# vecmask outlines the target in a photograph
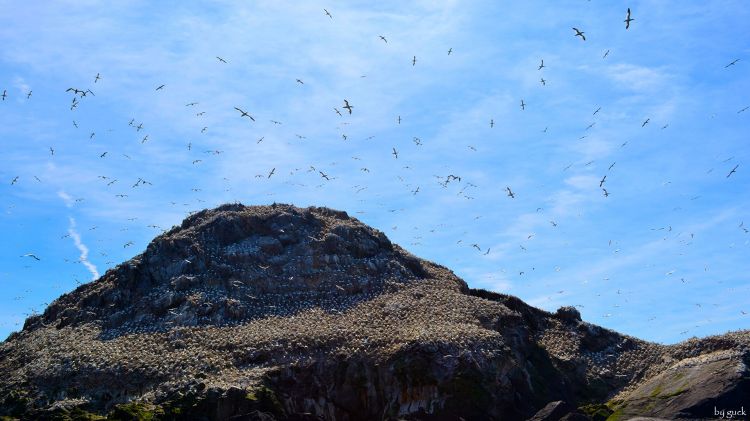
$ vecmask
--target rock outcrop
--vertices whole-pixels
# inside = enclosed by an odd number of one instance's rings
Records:
[[[101,278],[57,299],[40,315],[29,318],[22,329],[0,345],[0,415],[28,419],[88,419],[99,413],[113,419],[314,419],[337,420],[372,419],[470,419],[485,420],[564,419],[569,420],[640,416],[669,418],[710,416],[714,405],[730,410],[741,407],[748,395],[748,331],[669,346],[650,343],[586,323],[574,307],[563,307],[553,314],[528,306],[516,297],[473,289],[446,268],[417,258],[389,241],[384,234],[337,210],[279,205],[248,207],[235,204],[197,213],[151,242],[145,252],[107,272]]]

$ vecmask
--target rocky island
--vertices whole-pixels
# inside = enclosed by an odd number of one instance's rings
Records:
[[[391,241],[382,233],[339,211],[326,208],[299,208],[289,205],[249,206],[230,204],[192,214],[179,225],[155,238],[141,254],[105,273],[102,277],[58,298],[0,345],[0,419],[111,420],[528,420],[717,419],[716,411],[750,411],[750,331],[740,331],[669,345],[648,342],[585,322],[574,307],[562,307],[553,314],[528,305],[516,297],[472,288],[445,267],[415,257]]]

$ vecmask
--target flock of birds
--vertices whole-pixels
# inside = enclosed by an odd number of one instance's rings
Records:
[[[70,87],[64,91],[73,95],[68,108],[74,112],[85,99],[96,96],[92,88]],[[355,115],[355,105],[346,98],[341,98],[341,105],[332,108],[339,117]],[[149,141],[149,133],[140,133],[145,130],[143,122],[137,122],[134,117],[127,125],[141,136],[140,145]],[[257,118],[245,106],[238,104],[233,107],[239,118],[255,123]],[[442,187],[447,187],[450,182],[462,183],[461,175],[450,174],[446,176],[435,176]],[[309,172],[317,173],[325,182],[337,179],[329,173],[311,165]],[[609,197],[611,193],[607,188],[608,174],[604,174],[599,181],[598,186],[604,197]],[[139,177],[129,185],[131,189],[153,185],[152,181]],[[106,183],[107,187],[124,184],[116,178],[104,175],[98,177]],[[277,167],[273,167],[264,172],[254,177],[270,179],[277,173]],[[583,42],[587,40],[585,31],[573,26],[573,37],[578,38]],[[634,20],[628,7],[624,21],[624,29],[629,30]],[[515,199],[517,194],[510,185],[504,189],[508,199]],[[167,92],[167,83],[162,83],[154,87],[154,92]],[[484,249],[477,243],[472,243],[471,246],[486,255],[490,253],[490,248]],[[459,193],[470,199],[472,198],[465,194],[466,189],[476,187],[473,183],[466,183]],[[27,253],[20,256],[38,261],[43,260],[35,253]],[[726,179],[736,173],[740,165],[736,163],[726,175]],[[390,153],[395,160],[399,160],[399,151],[392,145]],[[525,111],[529,105],[522,97],[519,102],[520,111]],[[229,65],[230,61],[220,56],[215,56],[216,60],[222,65]],[[100,72],[93,77],[93,83],[98,84],[104,78]],[[10,185],[16,185],[21,179],[21,175],[15,175],[10,181]],[[214,149],[205,151],[206,154],[221,155],[224,151]],[[124,191],[114,195],[119,199],[129,198],[128,192]],[[102,151],[97,157],[104,159],[111,155],[109,151]],[[417,195],[420,191],[420,185],[410,189],[411,195]],[[542,58],[536,70],[541,71],[547,67]],[[3,89],[1,97],[3,102],[9,97],[7,90]],[[49,156],[55,156],[56,150],[55,146],[49,146]],[[422,146],[421,138],[413,137],[414,145]],[[736,59],[726,65],[725,69],[736,65],[740,59]],[[193,107],[199,104],[196,100],[185,104],[186,107]],[[197,158],[192,160],[193,165],[200,165],[204,160]],[[411,59],[411,65],[416,66],[418,58],[414,54]],[[650,122],[650,118],[645,118],[640,127],[646,127]],[[335,17],[325,8],[324,14],[331,20]],[[93,130],[87,137],[92,141],[97,135]],[[368,187],[356,185],[357,194]],[[124,244],[123,249],[131,246],[135,243],[131,240]],[[25,93],[27,101],[32,98],[32,90]],[[494,128],[496,124],[492,117],[489,121],[489,127]],[[377,37],[387,44],[388,40],[383,34]],[[545,87],[547,80],[542,76],[539,81]],[[595,116],[601,111],[600,106],[591,114]],[[192,151],[193,145],[191,141],[187,146],[188,151]],[[306,85],[302,79],[297,78],[296,83]],[[275,125],[281,125],[281,121],[269,120]],[[265,139],[265,135],[256,141],[259,145]],[[73,119],[73,126],[78,130],[79,124]],[[446,51],[449,56],[454,52],[452,47]],[[205,126],[199,132],[206,133],[209,127]],[[396,119],[397,124],[401,124],[402,119],[400,115]],[[369,172],[370,168],[362,167],[361,172]],[[607,171],[612,170],[616,162],[612,162]],[[585,129],[590,130],[596,123],[595,121]],[[200,192],[201,188],[192,188],[192,192]],[[737,112],[742,113],[750,107],[745,107]],[[554,227],[558,226],[554,220],[549,223]],[[608,57],[609,49],[604,53],[603,58]],[[128,154],[121,154],[127,159],[132,159]],[[148,227],[163,229],[154,224]],[[206,112],[202,111],[195,114],[201,116]],[[347,141],[347,134],[342,134],[343,139]],[[304,136],[297,134],[297,138],[304,139]],[[525,271],[520,271],[518,275],[523,275]],[[667,129],[668,124],[661,128]],[[620,146],[626,146],[627,141]],[[34,176],[38,182],[42,181]],[[526,250],[522,244],[521,249]],[[84,200],[80,198],[75,201]]]

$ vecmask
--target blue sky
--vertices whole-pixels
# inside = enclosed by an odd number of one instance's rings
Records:
[[[416,1],[196,2],[0,1],[5,18],[0,29],[0,91],[8,91],[0,106],[0,231],[0,338],[21,327],[26,315],[43,310],[46,303],[141,252],[154,236],[180,222],[189,212],[235,200],[249,205],[277,202],[338,208],[381,230],[412,253],[450,267],[471,286],[509,293],[546,310],[577,304],[585,320],[663,344],[750,327],[750,233],[750,108],[750,44],[750,4],[744,1]],[[71,110],[72,88],[91,91]],[[623,22],[628,6],[634,20],[627,31]],[[256,122],[241,116],[234,106],[250,112]],[[574,36],[573,26],[585,31],[586,41]],[[342,108],[346,99],[354,107],[351,116]]]

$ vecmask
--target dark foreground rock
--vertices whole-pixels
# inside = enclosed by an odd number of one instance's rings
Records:
[[[342,212],[324,208],[302,209],[287,205],[257,206],[228,205],[194,214],[178,226],[154,239],[145,252],[107,272],[103,277],[55,300],[42,314],[27,319],[23,329],[0,344],[0,416],[24,419],[270,420],[275,419],[320,420],[418,419],[423,420],[627,419],[638,416],[672,419],[710,417],[713,406],[729,410],[747,408],[749,332],[745,331],[668,346],[641,341],[582,321],[575,307],[565,307],[552,314],[527,305],[516,297],[468,288],[466,283],[444,267],[417,258],[390,242],[384,235]]]

